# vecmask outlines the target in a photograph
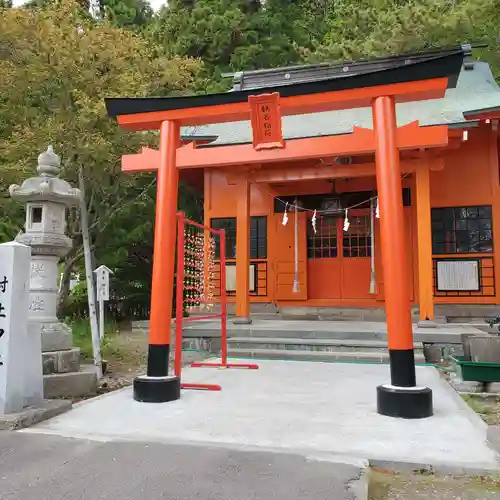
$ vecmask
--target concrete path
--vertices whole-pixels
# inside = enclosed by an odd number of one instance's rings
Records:
[[[0,500],[75,500],[88,499],[113,500],[255,500],[366,500],[361,489],[351,490],[351,485],[356,488],[356,480],[361,471],[359,467],[305,459],[299,456],[275,453],[251,452],[149,443],[109,443],[16,433],[0,432]]]
[[[377,465],[406,463],[447,467],[467,471],[498,467],[497,455],[486,443],[486,426],[481,420],[441,378],[435,368],[419,367],[417,373],[419,385],[429,386],[434,390],[435,416],[429,419],[408,421],[379,416],[376,412],[376,385],[389,382],[389,367],[384,365],[340,364],[283,361],[260,361],[260,370],[186,369],[185,382],[219,383],[224,389],[220,392],[184,391],[181,400],[172,403],[147,405],[133,401],[130,389],[119,391],[77,405],[72,411],[23,432],[57,434],[62,436],[101,440],[136,440],[231,447],[237,450],[250,449],[300,453],[309,457],[350,456],[370,460]]]

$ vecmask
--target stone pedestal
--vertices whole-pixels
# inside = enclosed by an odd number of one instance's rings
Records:
[[[79,349],[73,348],[70,328],[59,321],[56,315],[59,269],[58,262],[72,249],[72,240],[65,235],[66,209],[79,203],[80,191],[71,187],[67,182],[57,177],[60,170],[60,159],[50,148],[39,156],[37,171],[39,175],[28,179],[20,186],[10,186],[10,193],[13,199],[26,202],[27,206],[25,233],[18,236],[15,240],[31,247],[30,281],[28,323],[28,335],[40,336],[44,379],[44,394],[46,398],[80,396],[95,392],[97,383],[96,373],[92,370],[80,372]]]
[[[62,350],[67,350],[72,348],[71,330],[64,324],[59,321],[56,316],[58,284],[58,256],[33,253],[31,263],[30,286],[30,297],[29,312],[30,322],[39,325],[42,339],[42,344],[41,348],[42,352],[48,352]],[[36,241],[26,234],[21,236],[17,239],[23,240],[32,245],[39,251],[41,250]]]

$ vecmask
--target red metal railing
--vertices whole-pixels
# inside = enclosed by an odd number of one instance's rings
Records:
[[[201,316],[188,317],[184,318],[184,294],[185,288],[184,284],[185,276],[185,239],[184,235],[186,226],[196,227],[204,231],[204,237],[208,234],[214,234],[220,238],[221,258],[221,282],[225,284],[225,238],[223,230],[217,230],[206,227],[189,219],[185,218],[184,213],[180,212],[177,215],[177,275],[176,298],[176,318],[175,341],[175,353],[174,370],[176,376],[181,377],[182,367],[183,323],[211,319],[221,319],[221,335],[227,336],[227,299],[225,291],[225,286],[221,286],[221,292],[219,300],[220,304],[220,313]],[[222,386],[213,384],[181,383],[181,388],[186,389],[191,389],[220,391]],[[205,296],[199,301],[206,304],[215,303]],[[206,243],[204,239],[204,250],[206,253]],[[203,287],[207,286],[204,280]]]
[[[221,363],[205,362],[192,362],[191,367],[196,368],[200,367],[219,368],[236,368],[257,369],[260,367],[256,364],[240,363],[228,363],[227,326],[227,301],[226,278],[226,255],[225,234],[224,230],[217,230],[211,229],[209,230],[215,233],[221,233],[220,246],[220,303],[221,311],[220,315],[221,319]],[[198,318],[193,318],[193,320],[200,319]],[[212,317],[218,317],[218,315]]]
[[[178,213],[178,244],[176,303],[176,330],[175,353],[175,374],[180,377],[182,370],[182,353],[183,323],[211,319],[221,319],[221,363],[203,362],[193,362],[190,367],[240,368],[253,369],[259,369],[258,364],[238,363],[228,363],[227,328],[227,303],[226,280],[226,253],[225,234],[224,230],[218,230],[206,227],[185,217],[183,213]],[[204,235],[212,234],[220,238],[219,278],[220,282],[218,300],[210,300],[205,296],[200,302],[207,304],[220,303],[220,313],[201,316],[184,317],[184,289],[185,267],[185,240],[184,235],[186,226],[192,226],[204,231]],[[182,384],[183,389],[221,390],[220,385],[204,384]],[[206,262],[204,262],[204,273],[205,271]]]

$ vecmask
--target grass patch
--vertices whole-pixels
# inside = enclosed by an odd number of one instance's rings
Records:
[[[490,425],[500,425],[500,397],[490,397],[486,398],[472,395],[462,395],[463,400],[478,414],[479,414],[484,421]]]
[[[85,360],[93,360],[92,336],[90,324],[90,320],[86,318],[80,318],[75,320],[71,320],[66,323],[72,328],[73,346],[80,348],[80,353]],[[123,353],[120,352],[120,348],[118,347],[116,337],[118,333],[118,325],[114,322],[110,321],[105,324],[105,329],[104,338],[101,343],[101,353],[103,358],[111,356],[115,358],[123,357]]]

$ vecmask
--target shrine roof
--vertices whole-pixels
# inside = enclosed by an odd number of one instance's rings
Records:
[[[430,51],[403,55],[363,62],[362,68],[353,64],[354,71],[345,71],[339,67],[339,71],[331,71],[322,77],[295,82],[275,84],[259,88],[259,93],[278,92],[282,98],[317,94],[329,92],[356,89],[444,78],[448,78],[448,88],[455,86],[464,56],[471,48],[456,47],[451,49]],[[111,117],[165,111],[180,110],[246,102],[249,96],[255,94],[255,88],[222,93],[186,96],[138,98],[106,98],[106,105],[108,113]]]
[[[500,106],[500,90],[487,63],[473,60],[465,60],[460,70],[456,87],[447,89],[444,98],[397,104],[397,119],[399,127],[418,120],[421,126],[440,125],[447,125],[451,127],[474,127],[478,123],[466,118],[485,110],[497,110]],[[371,108],[359,108],[302,115],[285,116],[282,118],[283,134],[285,139],[293,139],[351,133],[355,126],[373,128]],[[218,136],[217,140],[208,145],[208,147],[222,145],[252,143],[252,132],[250,121],[238,121],[195,127],[183,127],[183,135],[188,136],[189,134]]]

